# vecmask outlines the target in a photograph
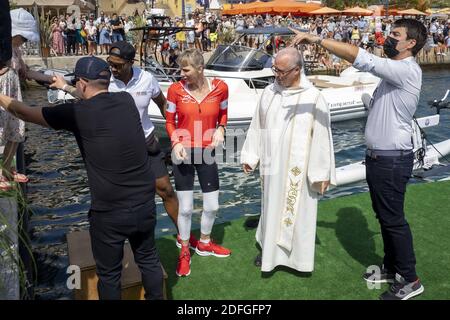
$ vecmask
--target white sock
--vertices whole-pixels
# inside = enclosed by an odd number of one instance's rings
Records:
[[[216,214],[219,208],[218,199],[219,194],[219,190],[211,192],[203,193],[203,210],[201,218],[201,233],[205,235],[211,234],[212,229],[216,216]]]
[[[210,242],[210,238],[206,239],[200,239],[200,242],[207,244]]]
[[[191,225],[191,221],[193,210],[193,191],[178,191],[176,192],[179,204],[179,209],[177,222],[179,231],[180,237],[183,241],[187,241],[190,239]]]

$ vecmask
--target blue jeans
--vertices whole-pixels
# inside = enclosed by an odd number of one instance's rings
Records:
[[[413,246],[412,234],[408,223],[405,218],[404,207],[404,201],[407,183],[409,180],[412,172],[414,156],[412,152],[408,154],[400,156],[378,156],[374,157],[366,156],[366,177],[369,188],[372,201],[372,206],[380,223],[382,236],[384,245],[384,264],[387,269],[395,272],[404,277],[406,281],[411,282],[417,280],[415,268],[416,261]]]
[[[119,41],[123,41],[123,39],[122,34],[114,32],[113,31],[111,38],[112,43]]]

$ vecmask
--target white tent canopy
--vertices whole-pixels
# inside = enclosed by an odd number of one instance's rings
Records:
[[[222,9],[222,5],[220,4],[219,0],[211,0],[210,2],[209,9],[214,10],[218,10]]]

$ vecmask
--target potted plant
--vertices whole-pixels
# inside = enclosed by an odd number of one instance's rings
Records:
[[[142,37],[144,32],[143,30],[139,30],[139,31],[135,30],[135,31],[130,32],[130,36],[132,44],[136,47],[136,51],[139,55],[140,58],[141,54],[141,45]],[[140,15],[137,15],[133,17],[133,28],[138,28],[143,27],[147,25],[146,21],[144,17]]]
[[[218,43],[221,44],[228,44],[232,43],[235,38],[235,33],[233,29],[223,28],[222,30],[218,32]]]
[[[50,12],[46,13],[48,14],[44,14],[39,17],[39,27],[40,39],[40,43],[42,54],[43,57],[46,58],[50,56],[50,49],[52,46],[52,32],[51,27]]]
[[[36,285],[34,275],[37,275],[37,267],[30,244],[30,240],[28,234],[24,228],[24,216],[28,210],[25,198],[24,199],[21,187],[16,184],[12,188],[6,191],[0,190],[0,288],[0,299],[34,299],[29,294],[29,289],[30,285]],[[26,262],[22,260],[24,253],[31,258],[31,263],[29,270],[25,264]],[[24,249],[23,253],[19,253],[19,245]]]

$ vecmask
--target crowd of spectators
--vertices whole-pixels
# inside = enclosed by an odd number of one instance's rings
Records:
[[[160,55],[164,65],[176,68],[176,58],[180,52],[187,48],[196,48],[203,52],[214,50],[219,43],[226,43],[235,37],[236,32],[245,29],[271,27],[293,27],[305,30],[324,38],[331,38],[359,46],[381,56],[383,52],[382,47],[396,17],[319,16],[300,17],[273,15],[251,15],[221,16],[208,12],[197,11],[184,17],[151,17],[147,11],[141,14],[137,12],[132,16],[114,14],[108,17],[102,11],[97,18],[94,14],[85,14],[73,19],[70,15],[53,17],[51,26],[52,34],[52,55],[57,56],[67,55],[106,54],[111,43],[122,40],[126,40],[137,46],[139,41],[135,32],[130,32],[131,28],[135,27],[138,19],[148,25],[168,27],[190,27],[195,29],[180,32],[156,43],[156,50]],[[428,37],[426,45],[418,56],[419,62],[436,62],[445,61],[444,57],[450,53],[450,38],[449,33],[450,19],[433,19],[421,17],[420,19],[428,29]],[[304,53],[305,59],[313,61],[328,69],[334,69],[336,73],[340,72],[345,65],[340,59],[314,46],[306,46]],[[288,44],[280,36],[271,43],[264,44],[267,50],[275,53]],[[245,38],[246,46],[257,47],[262,45],[263,37],[259,36],[249,36]]]

